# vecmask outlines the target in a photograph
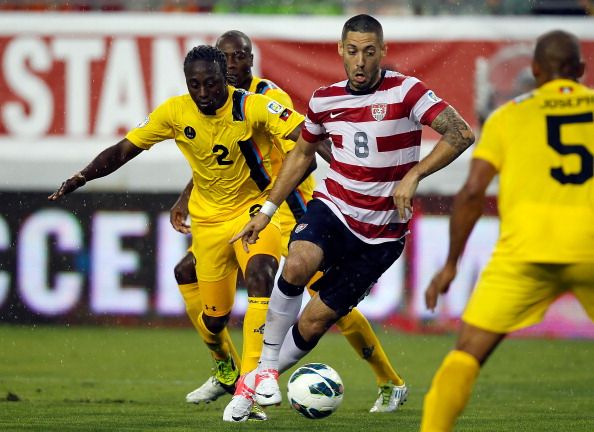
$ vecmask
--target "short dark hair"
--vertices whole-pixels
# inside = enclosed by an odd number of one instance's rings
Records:
[[[252,43],[250,38],[244,33],[238,30],[229,30],[218,37],[215,46],[219,45],[222,39],[229,38],[236,38],[241,40],[245,46],[249,54],[253,53],[252,52]]]
[[[206,45],[200,45],[191,49],[187,54],[184,61],[184,69],[188,67],[191,64],[196,61],[204,61],[217,63],[223,76],[226,76],[227,66],[225,54],[220,50],[212,46]]]
[[[351,19],[347,20],[343,27],[341,39],[344,41],[348,32],[375,33],[378,37],[381,42],[383,42],[383,29],[381,25],[378,20],[369,15],[365,14],[361,14],[350,18]]]

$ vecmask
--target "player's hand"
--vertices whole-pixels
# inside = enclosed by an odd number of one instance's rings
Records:
[[[410,170],[399,183],[394,190],[393,195],[393,200],[402,221],[408,221],[412,215],[413,210],[412,203],[412,199],[417,189],[419,181],[418,179]]]
[[[174,229],[179,232],[183,234],[189,234],[191,231],[191,227],[186,222],[189,214],[187,205],[182,205],[178,199],[174,204],[170,210],[170,222]]]
[[[425,300],[427,308],[434,312],[439,295],[447,293],[451,283],[456,276],[457,270],[455,265],[446,264],[442,269],[435,274],[425,292]]]
[[[261,231],[267,226],[270,221],[269,217],[263,213],[259,212],[254,216],[250,220],[243,229],[243,230],[234,236],[228,243],[232,243],[236,241],[241,238],[244,250],[249,254],[249,244],[255,244],[259,237],[258,236]]]
[[[53,201],[57,200],[64,195],[72,192],[86,184],[86,180],[84,176],[79,172],[74,175],[70,178],[63,182],[59,189],[48,197],[48,200]]]

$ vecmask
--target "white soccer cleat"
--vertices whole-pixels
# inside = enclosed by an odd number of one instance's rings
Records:
[[[208,403],[212,402],[216,400],[220,397],[227,393],[227,391],[223,385],[218,380],[215,376],[210,376],[204,384],[195,390],[191,392],[186,395],[186,402],[191,403],[197,404],[202,403]]]
[[[264,406],[279,405],[282,400],[282,394],[278,382],[278,378],[279,374],[277,369],[266,369],[257,372],[255,382],[256,382],[255,389],[255,400],[259,405]]]
[[[228,405],[225,407],[223,415],[223,421],[230,422],[244,422],[248,420],[252,412],[252,408],[254,405],[254,390],[245,384],[245,374],[237,381],[235,393]]]
[[[408,389],[406,385],[397,386],[389,382],[387,384],[383,385],[378,388],[378,396],[374,404],[370,410],[371,413],[392,412],[396,411],[399,407],[407,401]]]
[[[202,386],[186,395],[186,402],[195,404],[204,403],[209,403],[216,400],[226,393],[233,394],[235,387],[235,383],[239,376],[239,371],[234,362],[231,355],[228,358],[221,360],[214,359],[215,365],[214,375],[208,378],[206,382]]]

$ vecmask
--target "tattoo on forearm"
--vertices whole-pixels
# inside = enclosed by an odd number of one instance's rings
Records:
[[[458,151],[458,153],[462,153],[466,149],[474,142],[474,136],[468,125],[464,120],[452,107],[448,107],[433,120],[431,127],[436,131],[442,135],[444,139]]]

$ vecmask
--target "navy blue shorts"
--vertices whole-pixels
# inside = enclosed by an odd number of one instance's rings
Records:
[[[311,286],[312,290],[319,292],[322,301],[340,316],[345,315],[365,297],[380,276],[396,261],[403,251],[405,240],[390,241],[378,244],[365,243],[354,235],[334,214],[324,203],[314,198],[307,204],[307,211],[296,226],[291,234],[290,242],[297,241],[307,241],[318,245],[323,251],[323,261],[319,270],[325,274]]]

